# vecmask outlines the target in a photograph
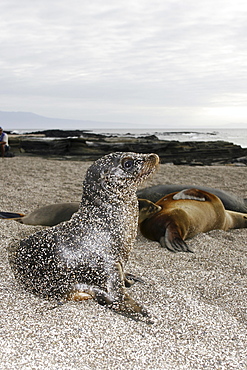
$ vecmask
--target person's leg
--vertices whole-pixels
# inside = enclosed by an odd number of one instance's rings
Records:
[[[3,144],[0,145],[1,149],[1,156],[4,157],[5,151],[5,145]]]

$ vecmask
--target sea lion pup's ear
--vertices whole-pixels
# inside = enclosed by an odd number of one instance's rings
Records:
[[[206,199],[202,191],[201,191],[197,189],[191,188],[193,189],[185,189],[177,193],[173,196],[173,200],[183,200],[181,199],[189,200],[206,201]]]
[[[146,199],[138,199],[139,207],[139,218],[138,222],[139,224],[149,217],[158,212],[162,209],[161,207],[150,201]]]

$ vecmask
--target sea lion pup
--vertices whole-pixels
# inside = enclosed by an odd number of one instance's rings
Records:
[[[9,258],[16,277],[28,290],[43,297],[48,298],[79,300],[87,298],[93,298],[101,304],[128,315],[138,317],[147,315],[147,311],[127,294],[125,284],[129,285],[136,280],[132,275],[125,276],[124,269],[137,233],[138,221],[138,202],[136,194],[137,187],[149,176],[153,173],[159,162],[159,157],[155,154],[140,154],[128,152],[124,153],[117,152],[106,155],[92,164],[87,171],[83,185],[83,193],[79,210],[74,214],[70,220],[51,228],[40,231],[21,241],[18,245],[11,248]]]
[[[146,238],[157,241],[164,247],[173,252],[192,252],[184,240],[192,237],[201,232],[205,232],[216,229],[226,230],[230,229],[247,227],[247,214],[230,211],[225,210],[223,204],[219,198],[213,194],[197,189],[187,189],[167,195],[155,203],[163,209],[144,220],[140,225],[140,231]]]
[[[54,226],[62,222],[70,220],[73,214],[78,211],[80,203],[78,202],[70,202],[66,203],[62,203],[52,204],[35,209],[34,211],[26,215],[21,213],[5,212],[0,212],[0,219],[12,219],[23,224],[30,225]]]
[[[80,204],[79,202],[72,202],[70,203],[62,203],[52,204],[35,209],[34,211],[26,215],[21,213],[7,212],[0,212],[0,219],[9,219],[14,220],[23,224],[30,225],[54,226],[62,222],[70,220],[73,214],[78,211]],[[142,199],[138,199],[139,203],[139,208],[140,212],[139,217],[139,223],[152,214],[160,210],[160,207],[156,205],[151,201]]]
[[[247,213],[247,200],[236,196],[228,192],[215,188],[198,185],[171,184],[161,184],[157,185],[138,190],[137,193],[137,197],[147,199],[153,202],[156,202],[163,197],[174,192],[178,192],[184,189],[197,189],[205,191],[213,194],[220,198],[224,205],[225,209],[229,210],[243,213]]]

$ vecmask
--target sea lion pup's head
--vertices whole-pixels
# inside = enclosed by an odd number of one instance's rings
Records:
[[[120,198],[126,197],[128,194],[132,194],[136,192],[137,188],[150,174],[154,172],[159,162],[159,157],[155,154],[142,154],[130,152],[116,152],[105,156],[95,161],[88,169],[83,185],[83,193],[86,197],[93,193],[104,193],[111,194]]]

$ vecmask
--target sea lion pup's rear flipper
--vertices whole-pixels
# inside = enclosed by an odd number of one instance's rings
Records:
[[[0,212],[0,219],[13,219],[13,220],[21,222],[21,218],[25,216],[24,214],[11,212]]]
[[[125,273],[125,278],[124,283],[125,281],[125,286],[128,287],[132,286],[134,283],[139,282],[145,284],[145,281],[142,279],[130,273]]]
[[[74,290],[67,294],[65,298],[68,300],[75,301],[80,301],[89,299],[93,299],[97,300],[99,304],[104,305],[110,305],[113,303],[113,299],[111,298],[107,292],[97,286],[95,286],[83,283],[79,283],[75,285]]]
[[[117,312],[124,315],[137,320],[142,316],[150,318],[150,316],[146,310],[133,299],[127,293],[125,287],[125,283],[126,275],[136,281],[142,281],[138,278],[131,274],[124,274],[121,263],[116,263],[106,283],[106,290],[103,289],[95,285],[91,285],[83,283],[76,284],[72,292],[71,292],[65,297],[69,300],[80,301],[92,298],[96,300],[100,305],[107,306]]]
[[[167,226],[166,230],[165,235],[161,237],[159,241],[162,247],[166,248],[171,251],[175,253],[178,252],[189,252],[193,253],[193,252],[186,243],[181,237],[178,231],[176,226],[171,223]]]

